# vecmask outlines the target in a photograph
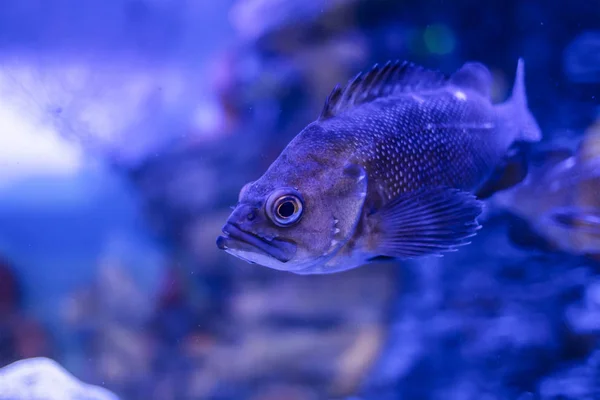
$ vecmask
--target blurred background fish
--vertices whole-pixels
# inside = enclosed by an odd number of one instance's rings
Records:
[[[526,179],[515,187],[495,195],[497,203],[527,222],[535,234],[545,239],[551,247],[578,254],[587,254],[600,255],[600,131],[593,125],[574,151],[566,147],[532,150],[529,173]],[[514,230],[514,238],[518,241],[522,241],[527,232]]]

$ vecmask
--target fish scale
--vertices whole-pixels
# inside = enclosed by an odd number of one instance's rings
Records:
[[[502,154],[494,151],[494,136],[481,134],[492,129],[494,118],[492,107],[488,107],[486,116],[481,110],[474,117],[469,115],[469,102],[458,100],[452,95],[441,98],[434,93],[429,95],[421,102],[406,94],[370,104],[369,108],[357,113],[347,112],[336,119],[321,124],[322,130],[307,129],[289,151],[299,160],[307,142],[340,141],[348,146],[337,150],[337,156],[344,157],[365,166],[372,181],[383,189],[387,201],[401,193],[412,191],[424,185],[445,185],[467,189],[472,189],[486,177]],[[455,120],[456,126],[436,128],[436,124]],[[460,128],[461,121],[480,125],[481,127]],[[470,94],[471,102],[481,101],[476,94]],[[329,147],[325,147],[324,151],[329,151]]]
[[[517,141],[540,141],[541,134],[533,116],[528,112],[524,86],[524,64],[520,59],[512,95],[504,104],[492,105],[490,99],[491,73],[480,63],[467,63],[450,77],[406,62],[390,62],[357,75],[345,87],[336,86],[328,97],[318,119],[301,131],[287,146],[262,176],[242,189],[239,201],[216,243],[220,248],[246,261],[299,274],[322,274],[343,271],[380,259],[400,259],[439,255],[465,245],[480,227],[477,218],[483,209],[475,194],[484,183],[488,193],[494,191],[494,175],[503,168],[503,161],[510,146]]]

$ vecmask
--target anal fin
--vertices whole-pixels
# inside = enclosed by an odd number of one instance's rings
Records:
[[[482,202],[478,201],[473,194],[456,189],[440,187],[402,194],[369,217],[374,224],[375,246],[372,250],[375,256],[379,257],[412,258],[430,255],[438,255],[444,252],[455,250],[459,246],[468,244],[468,238],[474,236],[480,227],[476,219],[482,211]]]

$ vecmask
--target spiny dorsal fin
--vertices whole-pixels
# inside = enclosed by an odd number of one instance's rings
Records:
[[[324,120],[339,114],[342,110],[346,110],[358,105],[366,103],[395,94],[442,87],[447,84],[449,77],[441,72],[427,69],[409,62],[389,61],[381,67],[376,63],[368,73],[361,72],[348,82],[345,87],[336,86],[327,98],[319,119]]]

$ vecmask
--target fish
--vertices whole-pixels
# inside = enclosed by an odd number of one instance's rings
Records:
[[[484,204],[475,194],[493,175],[514,143],[540,141],[542,136],[539,126],[528,108],[524,80],[524,59],[519,59],[511,96],[502,104],[492,104],[490,97],[492,78],[487,66],[472,60],[450,75],[406,61],[390,61],[359,73],[344,86],[337,85],[330,93],[319,116],[292,139],[276,159],[259,178],[244,185],[239,194],[238,201],[216,241],[218,248],[249,263],[302,275],[336,273],[381,260],[400,260],[442,255],[467,244],[480,227],[478,220]]]
[[[509,238],[520,247],[533,248],[547,252],[560,251],[576,255],[588,255],[596,257],[600,255],[600,132],[587,134],[583,137],[574,150],[566,146],[550,145],[546,148],[538,148],[529,156],[530,164],[528,176],[520,183],[504,191],[494,195],[493,203],[496,207],[507,211],[520,220],[509,227]]]

